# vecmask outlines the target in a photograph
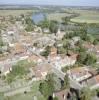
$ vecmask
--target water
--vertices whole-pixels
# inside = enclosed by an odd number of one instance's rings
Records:
[[[45,14],[40,12],[41,13],[36,13],[32,15],[32,19],[36,25],[37,24],[38,24],[46,18],[46,15]]]

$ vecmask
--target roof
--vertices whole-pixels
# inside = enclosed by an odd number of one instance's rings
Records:
[[[35,55],[31,55],[28,59],[28,61],[36,61],[37,62],[39,60],[44,60],[44,57]]]
[[[22,36],[21,39],[22,42],[31,43],[32,43],[32,37],[30,36]]]
[[[56,52],[57,50],[57,48],[53,47],[51,48],[51,52]]]
[[[97,84],[99,84],[99,75],[97,75],[87,80],[85,84],[89,86],[93,86]]]
[[[95,75],[96,82],[99,83],[99,75],[97,75],[96,77]]]
[[[85,67],[75,67],[77,68],[72,68],[71,71],[73,73],[79,73],[89,70]]]
[[[2,66],[1,71],[2,73],[6,73],[6,72],[10,71],[11,67],[12,68],[11,64],[4,64],[6,65]]]
[[[15,43],[14,50],[14,54],[22,53],[26,51],[25,50],[24,46],[19,43]]]
[[[78,55],[79,54],[74,54],[70,56],[71,61],[72,60],[76,60]]]
[[[84,67],[77,67],[72,69],[71,70],[71,74],[75,75],[79,77],[83,77],[82,76],[90,74],[91,76],[91,73],[90,73],[88,68]]]
[[[48,63],[44,63],[46,64],[41,64],[37,66],[36,65],[33,69],[36,77],[42,77],[42,74],[46,72],[47,73],[51,71],[51,69],[52,69],[50,64]]]
[[[88,42],[85,42],[83,45],[85,48],[90,49],[94,47],[94,45]]]
[[[97,45],[95,46],[96,52],[99,52],[99,45]]]

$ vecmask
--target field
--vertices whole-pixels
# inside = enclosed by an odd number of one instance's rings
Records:
[[[65,13],[50,13],[52,14],[47,14],[47,18],[50,20],[55,20],[61,22],[63,17],[70,16],[71,16],[71,14]]]
[[[37,97],[37,100],[45,100],[44,97],[41,95],[41,93],[39,92],[39,84],[40,84],[40,82],[35,82],[33,84],[32,87],[31,87],[32,91],[29,93],[24,94],[23,92],[22,94],[18,94],[14,96],[11,96],[11,97],[7,97],[5,99],[2,99],[2,100],[34,100],[34,96]],[[3,98],[3,97],[2,97]],[[1,99],[0,100],[1,100]]]
[[[76,22],[81,22],[94,23],[99,23],[99,11],[85,10],[75,10],[73,11],[80,14],[81,15],[75,18],[71,19],[71,21]]]
[[[30,93],[24,94],[20,94],[12,97],[8,97],[4,100],[34,100],[34,98],[35,94],[34,96],[32,92]],[[36,94],[37,100],[45,100],[42,95],[41,97],[39,93],[38,96]]]
[[[22,14],[25,14],[33,12],[33,10],[0,10],[0,16],[6,16],[10,15],[14,16],[18,16]]]

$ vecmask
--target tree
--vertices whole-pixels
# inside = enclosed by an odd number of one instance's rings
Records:
[[[86,38],[86,42],[87,41],[91,43],[95,42],[94,41],[94,37],[90,34],[87,34]]]
[[[42,94],[47,98],[52,95],[55,90],[57,90],[55,87],[55,85],[57,85],[56,81],[56,77],[55,74],[51,73],[53,74],[49,74],[46,76],[46,80],[40,84],[39,89]],[[59,80],[58,82],[60,82]],[[60,87],[61,87],[61,86],[60,85]]]
[[[65,50],[66,54],[68,54],[68,50],[70,50],[70,44],[69,40],[66,40],[66,38],[63,42],[63,47]]]
[[[48,98],[51,94],[52,96],[53,91],[54,91],[51,84],[50,85],[48,81],[43,81],[45,82],[40,83],[39,89],[41,93],[46,97],[44,98]]]
[[[97,45],[99,42],[96,38],[93,42],[94,45]]]
[[[64,24],[67,25],[70,20],[70,17],[65,17],[62,19]]]
[[[59,100],[56,96],[53,100]]]
[[[25,29],[27,32],[33,31],[34,29],[33,25],[27,25]]]
[[[25,30],[28,31],[33,31],[34,29],[33,23],[34,25],[34,23],[31,18],[27,17],[29,18],[25,18],[26,27]]]
[[[66,49],[62,47],[58,47],[57,49],[57,53],[60,54],[66,54],[67,53]]]
[[[50,54],[50,50],[51,48],[52,47],[48,46],[44,49],[46,50],[42,52],[41,53],[42,56],[46,57]]]
[[[92,94],[90,89],[86,87],[87,88],[83,88],[81,91],[80,98],[82,100],[91,100],[91,98]]]
[[[86,58],[85,59],[84,64],[89,65],[95,64],[97,60],[96,56],[93,54],[87,54]]]
[[[95,55],[94,54],[84,53],[86,52],[81,52],[78,57],[77,59],[78,63],[87,65],[91,65],[95,64],[97,60]]]
[[[56,91],[60,90],[61,88],[61,81],[57,76],[57,74],[56,76],[53,72],[52,74],[48,74],[46,78],[48,81],[51,86],[52,84],[52,88]]]
[[[49,24],[50,25],[48,20],[46,19],[40,23],[40,26],[43,28],[49,28]]]
[[[58,29],[58,23],[55,21],[51,21],[50,24],[49,29],[51,33],[57,33]]]
[[[78,53],[84,53],[82,54],[86,53],[86,48],[85,48],[81,45],[77,46],[74,50],[75,51]]]
[[[70,84],[69,83],[69,79],[68,75],[65,75],[64,80],[64,82],[62,88],[65,89],[69,88]]]

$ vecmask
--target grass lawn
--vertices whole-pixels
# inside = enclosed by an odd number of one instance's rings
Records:
[[[50,20],[55,20],[61,22],[63,17],[70,16],[71,16],[71,14],[65,13],[50,13],[52,14],[47,14],[47,18]]]
[[[15,95],[15,96],[10,97],[6,97],[6,99],[4,100],[33,100],[35,95],[37,98],[37,100],[46,100],[44,98],[39,91],[39,86],[40,82],[34,82],[31,88],[32,91],[29,93],[23,94],[25,93]]]
[[[94,23],[99,23],[99,11],[85,10],[75,10],[73,11],[80,14],[81,15],[70,20],[76,22],[81,22]]]
[[[0,100],[4,100],[4,96],[3,93],[0,93]]]
[[[5,100],[34,100],[34,96],[38,97],[37,98],[37,100],[45,100],[43,96],[39,94],[40,95],[34,95],[31,91],[31,93],[24,94],[14,95],[16,96],[6,98]]]
[[[11,15],[14,16],[18,16],[22,14],[25,14],[33,12],[33,10],[0,10],[0,15],[5,16]]]

